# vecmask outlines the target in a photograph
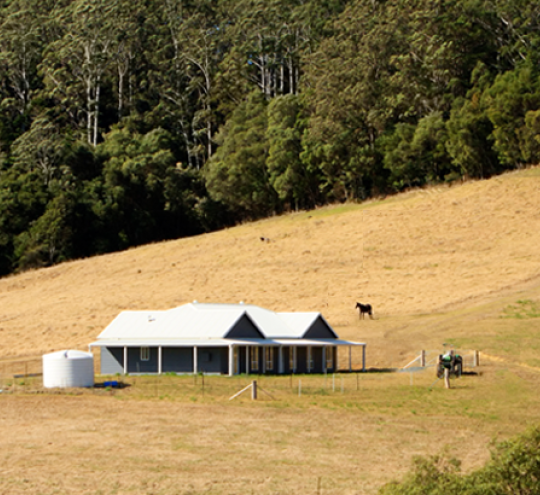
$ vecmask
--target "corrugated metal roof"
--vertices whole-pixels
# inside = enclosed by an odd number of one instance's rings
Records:
[[[216,308],[210,311],[202,311],[197,307],[201,305],[197,303],[195,304],[187,304],[167,311],[163,321],[164,331],[164,336],[171,337],[182,338],[215,339],[224,338],[238,320],[242,317],[245,312],[241,309],[227,308]]]
[[[254,305],[240,303],[239,304],[194,303],[185,306],[190,306],[198,312],[203,313],[209,312],[219,314],[223,311],[240,311],[245,312],[249,315],[251,319],[267,338],[302,338],[303,336],[313,323],[321,314],[316,312],[299,312],[293,313],[287,312],[279,313]],[[184,306],[175,309],[177,310],[183,308]]]
[[[198,342],[209,339],[213,340],[224,339],[240,318],[246,314],[266,339],[301,339],[316,319],[323,316],[318,312],[294,313],[277,313],[254,305],[242,304],[223,304],[191,303],[164,311],[123,311],[104,329],[98,337],[98,341],[142,341],[165,342],[169,340]],[[249,339],[253,341],[258,339]]]
[[[320,315],[320,313],[314,312],[308,312],[304,313],[298,312],[293,313],[289,312],[282,312],[278,314],[281,320],[285,322],[287,326],[293,330],[293,334],[291,337],[301,338],[310,327],[313,323]],[[282,336],[285,337],[290,337],[288,336]]]
[[[154,347],[158,346],[165,347],[227,347],[231,345],[236,346],[248,346],[252,345],[261,346],[312,346],[316,347],[327,346],[364,346],[367,344],[339,339],[234,339],[209,339],[205,340],[195,339],[161,339],[149,338],[147,339],[101,339],[90,344],[90,347],[121,347],[125,346],[132,347]]]
[[[295,337],[299,338],[303,337],[317,319],[320,318],[325,323],[336,338],[338,338],[338,336],[326,320],[321,313],[313,312],[287,312],[279,313],[278,314],[283,321],[292,329],[294,329]],[[287,336],[283,335],[283,337],[289,337],[287,334]]]
[[[188,304],[168,311],[123,311],[108,325],[98,337],[98,339],[136,339],[140,338],[169,339],[210,339],[223,338],[240,317],[244,314],[244,310],[196,311],[193,304]]]

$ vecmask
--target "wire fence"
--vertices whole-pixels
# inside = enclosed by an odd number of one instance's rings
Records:
[[[422,350],[408,363],[401,367],[402,370],[406,370],[413,367],[417,368],[436,367],[438,362],[439,356],[448,351],[448,349],[443,350]],[[451,349],[455,354],[462,357],[463,368],[474,368],[480,365],[480,354],[478,350],[455,349]]]
[[[225,401],[255,381],[260,389],[259,400],[310,400],[318,398],[342,398],[358,396],[386,385],[401,385],[406,384],[398,374],[387,371],[360,373],[355,372],[295,375],[238,375],[234,376],[197,374],[193,375],[177,375],[173,373],[158,375],[96,375],[94,386],[87,388],[44,388],[38,360],[32,360],[33,368],[30,362],[0,363],[0,394],[97,395],[117,395],[121,397],[139,399],[166,399],[184,401]],[[245,393],[239,400],[249,400],[251,394]]]
[[[169,398],[183,400],[199,400],[203,398],[219,400],[229,398],[256,380],[263,391],[261,398],[265,399],[264,390],[279,398],[342,395],[347,395],[365,392],[371,388],[378,388],[380,383],[390,384],[404,381],[392,371],[420,372],[427,371],[426,379],[431,380],[430,368],[435,367],[439,356],[444,351],[434,350],[425,350],[411,357],[411,362],[400,368],[375,369],[362,372],[360,367],[354,366],[351,373],[345,368],[336,373],[296,375],[238,375],[234,376],[194,374],[180,375],[169,373],[159,375],[119,375],[109,376],[95,375],[95,386],[87,390],[44,389],[43,384],[42,356],[6,359],[0,360],[0,392],[4,393],[83,394],[99,394],[122,395],[143,398]],[[455,352],[463,357],[464,368],[472,368],[479,365],[478,351],[456,349]],[[340,364],[348,364],[348,355],[344,354]],[[420,383],[420,378],[410,379],[411,383]]]
[[[0,360],[0,390],[13,389],[28,388],[31,378],[33,383],[37,377],[41,381],[42,371],[42,357],[32,356],[33,357],[15,358],[9,358]]]

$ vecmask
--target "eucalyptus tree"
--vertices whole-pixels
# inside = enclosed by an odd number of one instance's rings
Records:
[[[215,96],[214,86],[219,64],[223,56],[223,44],[217,10],[213,1],[207,0],[198,2],[180,27],[179,33],[179,40],[182,45],[182,56],[186,64],[189,90],[195,92],[197,106],[195,109],[192,123],[194,135],[200,140],[203,134],[206,138],[206,160],[210,159],[213,153],[213,134],[216,123],[215,112]]]
[[[493,126],[491,137],[494,149],[498,154],[500,160],[508,169],[522,166],[530,160],[534,160],[539,158],[538,154],[530,152],[537,146],[539,136],[536,129],[534,116],[540,107],[540,73],[535,62],[529,59],[524,63],[519,65],[513,70],[498,75],[491,86],[482,94],[487,108],[486,112]]]
[[[268,97],[275,93],[275,85],[274,70],[277,63],[276,58],[276,50],[278,30],[276,23],[278,15],[276,10],[277,1],[268,2],[263,0],[243,0],[236,2],[230,2],[229,18],[230,24],[226,29],[231,43],[231,49],[228,55],[234,57],[234,61],[241,74],[252,84],[256,84],[264,95]]]
[[[22,116],[27,114],[33,93],[40,83],[37,73],[37,68],[45,42],[43,27],[47,13],[34,2],[27,0],[18,0],[10,3],[0,12],[0,64],[6,77],[9,94],[3,95],[2,108],[10,107],[16,109],[17,113]]]
[[[152,24],[158,24],[150,38],[155,41],[152,46],[153,52],[149,57],[152,69],[149,73],[149,79],[158,101],[156,110],[168,123],[167,128],[182,139],[188,166],[200,169],[213,152],[213,135],[217,127],[215,91],[215,79],[222,54],[220,43],[221,35],[216,4],[210,1],[194,2],[187,0],[161,0],[160,7],[151,12]]]
[[[13,162],[16,167],[21,167],[27,170],[33,169],[37,171],[41,177],[44,185],[48,187],[55,176],[60,172],[60,168],[64,163],[64,159],[66,152],[68,137],[63,136],[55,123],[48,120],[44,115],[33,120],[30,129],[18,138],[13,144],[12,148]]]
[[[189,175],[176,161],[171,149],[172,135],[163,129],[157,128],[142,134],[128,127],[115,127],[98,146],[97,152],[104,165],[99,206],[100,220],[104,227],[108,246],[114,249],[125,248],[132,245],[198,233],[197,214],[193,211],[197,200],[195,178]]]
[[[481,2],[481,7],[492,16],[491,21],[485,25],[489,30],[488,35],[491,42],[497,45],[500,62],[497,68],[501,73],[532,57],[538,63],[538,44],[540,40],[540,2],[536,0],[485,0]]]
[[[42,53],[50,39],[49,29],[51,24],[49,17],[50,1],[34,2],[27,0],[17,0],[12,2],[8,2],[0,10],[0,107],[1,111],[0,124],[0,150],[8,153],[11,142],[27,129],[31,120],[31,113],[32,101],[42,86],[41,78],[38,72],[38,65],[41,61]]]
[[[116,79],[117,113],[117,121],[130,114],[134,107],[134,101],[136,94],[140,89],[138,83],[141,78],[139,74],[144,56],[144,32],[145,28],[143,19],[148,15],[144,4],[128,0],[116,0],[112,18],[108,19],[112,41],[110,45],[111,72],[111,79]],[[116,74],[112,74],[113,66]]]
[[[256,86],[267,98],[289,93],[297,95],[300,90],[300,80],[307,55],[312,52],[320,41],[325,23],[339,8],[330,2],[293,0],[223,0],[222,9],[227,12],[227,21],[224,25],[224,35],[230,46],[221,68],[223,78],[242,96],[248,93]]]
[[[69,218],[74,207],[76,199],[68,194],[59,194],[48,202],[44,213],[30,224],[29,228],[14,238],[14,256],[17,261],[17,269],[37,268],[54,264],[71,258],[71,240],[73,233]]]
[[[453,99],[459,96],[464,96],[470,87],[471,74],[479,61],[490,66],[495,66],[497,58],[497,47],[489,35],[489,26],[494,20],[493,14],[484,8],[479,0],[446,0],[439,2],[429,0],[397,1],[394,13],[401,19],[400,28],[402,32],[401,45],[393,59],[394,71],[390,79],[392,94],[390,103],[399,105],[399,114],[406,118],[419,119],[434,112],[449,112]]]
[[[30,224],[42,215],[45,209],[49,196],[47,189],[44,185],[39,170],[26,170],[16,167],[12,167],[2,173],[0,184],[0,275],[11,273],[18,266],[18,260],[15,254],[15,239],[29,228]]]
[[[115,3],[104,2],[100,0],[75,0],[70,5],[54,13],[61,21],[64,27],[63,36],[48,45],[41,68],[45,76],[45,82],[47,89],[47,96],[52,97],[69,115],[72,127],[84,128],[87,142],[95,147],[98,141],[100,129],[101,95],[112,60],[112,47],[114,36]],[[85,117],[81,122],[81,115]]]
[[[302,161],[302,136],[306,127],[307,118],[299,97],[293,94],[289,94],[273,98],[268,106],[268,126],[266,132],[266,138],[268,142],[268,156],[266,162],[270,183],[277,193],[281,202],[287,207],[312,207],[317,204],[318,196],[318,187],[317,178]]]
[[[264,95],[259,92],[254,92],[236,108],[231,117],[220,131],[216,139],[220,145],[210,161],[206,165],[204,172],[207,188],[212,198],[227,205],[241,218],[257,218],[275,211],[278,205],[277,194],[271,184],[266,163],[268,156],[268,142],[266,138],[267,126],[267,105]]]
[[[341,200],[367,196],[383,176],[382,166],[377,156],[376,141],[393,117],[399,104],[391,101],[395,96],[390,79],[396,70],[395,58],[400,52],[403,42],[402,18],[397,14],[397,2],[372,2],[368,0],[358,0],[347,7],[335,22],[333,35],[322,42],[319,48],[310,58],[304,84],[309,87],[306,97],[310,114],[309,130],[304,139],[303,159],[305,163],[320,170],[322,192],[330,198]]]
[[[482,94],[491,86],[494,76],[486,65],[480,62],[473,72],[471,78],[473,86],[468,92],[466,97],[459,97],[454,100],[450,116],[446,124],[448,139],[445,145],[454,165],[462,176],[477,177],[482,178],[490,175],[499,169],[499,160],[496,153],[493,149],[491,138],[493,130],[493,125],[487,114],[487,103]]]

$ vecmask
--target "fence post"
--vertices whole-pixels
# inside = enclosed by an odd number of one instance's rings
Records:
[[[426,365],[426,351],[424,350],[421,351],[420,361],[420,365],[421,367],[425,367]]]
[[[479,366],[479,352],[480,351],[476,350],[474,351],[473,352],[473,367],[475,367]]]
[[[258,381],[254,380],[252,382],[252,400],[256,400],[257,398],[257,382]]]
[[[446,389],[450,389],[450,381],[449,377],[450,371],[448,368],[445,368],[444,371],[444,377],[445,387]]]

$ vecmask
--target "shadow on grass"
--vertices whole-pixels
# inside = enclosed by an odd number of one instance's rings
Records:
[[[364,373],[371,374],[375,374],[394,373],[400,370],[397,368],[369,368],[362,372],[363,371],[361,371],[357,373],[364,374]]]
[[[131,387],[131,385],[126,383],[115,380],[109,380],[107,381],[99,382],[94,384],[94,388],[103,389],[122,389],[126,388]]]

